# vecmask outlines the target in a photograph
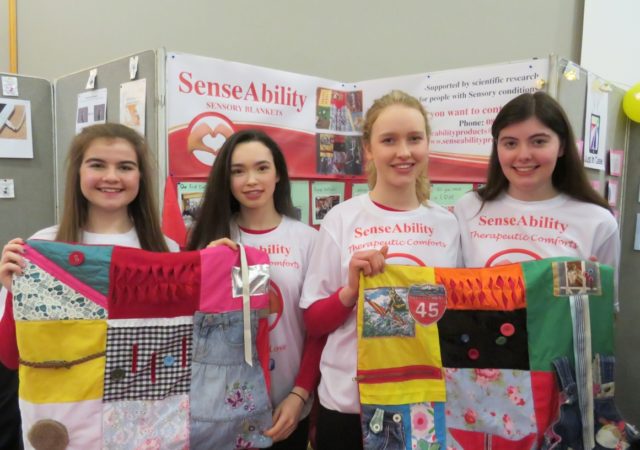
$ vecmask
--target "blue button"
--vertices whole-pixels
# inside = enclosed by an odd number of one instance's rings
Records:
[[[164,356],[163,362],[164,366],[169,367],[173,366],[175,363],[176,362],[175,357],[174,357],[170,355],[165,357]]]

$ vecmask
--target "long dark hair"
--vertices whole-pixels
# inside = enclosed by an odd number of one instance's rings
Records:
[[[73,242],[81,242],[82,230],[88,219],[88,202],[82,193],[80,186],[80,169],[86,151],[96,139],[105,139],[109,141],[121,138],[131,144],[135,151],[140,174],[138,195],[127,207],[129,215],[133,222],[142,249],[153,251],[169,251],[161,229],[157,205],[154,194],[153,174],[155,172],[145,138],[129,127],[115,123],[107,123],[85,127],[72,141],[67,159],[67,166],[63,212],[56,237],[56,241]]]
[[[488,177],[486,185],[477,191],[483,202],[495,200],[502,192],[507,190],[509,183],[501,168],[498,157],[497,146],[500,132],[506,127],[534,117],[558,135],[563,153],[557,160],[552,176],[552,184],[557,190],[583,202],[592,203],[612,211],[607,201],[591,186],[585,171],[575,141],[575,137],[568,118],[561,105],[549,95],[541,91],[529,93],[522,94],[508,102],[499,112],[492,126],[492,133],[493,141],[489,164]]]
[[[288,172],[284,156],[278,145],[266,134],[260,130],[246,129],[235,133],[226,140],[216,158],[208,178],[201,207],[191,232],[187,249],[192,250],[204,248],[210,241],[230,236],[230,223],[233,215],[240,211],[240,204],[231,192],[231,165],[233,152],[238,145],[250,142],[259,142],[265,145],[271,152],[278,179],[273,196],[275,209],[280,214],[296,218],[295,212],[291,198],[291,190]]]

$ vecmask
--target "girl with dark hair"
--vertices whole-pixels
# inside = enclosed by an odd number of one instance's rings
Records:
[[[245,129],[230,136],[220,150],[209,176],[201,207],[190,237],[188,248],[193,250],[212,245],[227,245],[235,249],[238,242],[261,249],[269,254],[271,279],[270,306],[271,401],[274,406],[273,427],[263,433],[275,441],[271,448],[278,449],[306,450],[308,441],[310,398],[319,377],[319,357],[324,343],[322,339],[306,340],[302,312],[298,305],[303,282],[316,233],[314,229],[297,221],[291,198],[290,182],[284,156],[276,143],[262,131]]]
[[[39,231],[30,238],[89,244],[116,245],[140,248],[153,251],[179,251],[178,245],[162,235],[157,208],[154,197],[151,160],[145,139],[132,129],[120,124],[108,123],[86,127],[73,140],[69,151],[65,191],[64,208],[60,224]],[[4,246],[0,263],[0,304],[10,310],[10,296],[5,295],[10,289],[13,275],[21,275],[25,260],[21,257],[24,241],[17,237]],[[0,311],[2,319],[0,327],[0,359],[7,368],[16,369],[18,365],[13,317]],[[3,417],[15,417],[18,422],[19,414],[16,401],[14,410],[3,409]],[[15,397],[15,384],[2,384],[8,397]]]
[[[329,334],[320,364],[322,377],[318,391],[320,406],[317,429],[317,450],[354,450],[363,448],[363,434],[360,423],[360,405],[356,375],[357,344],[356,313],[360,274],[367,276],[381,273],[386,263],[455,267],[458,261],[459,249],[459,230],[454,216],[445,209],[429,201],[429,185],[426,175],[430,134],[430,128],[426,112],[419,100],[401,91],[392,91],[375,101],[366,113],[362,137],[363,147],[368,160],[369,194],[355,197],[332,208],[324,218],[306,277],[301,301],[309,333],[318,336]]]
[[[493,144],[490,160],[487,184],[476,192],[467,193],[455,206],[454,210],[461,228],[463,258],[466,267],[480,267],[548,257],[566,256],[584,259],[594,257],[602,263],[617,267],[620,245],[617,224],[605,199],[596,192],[589,182],[577,149],[573,132],[566,114],[558,102],[543,91],[532,94],[522,94],[506,104],[498,114],[492,126]]]

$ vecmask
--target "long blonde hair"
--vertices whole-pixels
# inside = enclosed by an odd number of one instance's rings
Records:
[[[426,110],[418,99],[400,90],[393,90],[374,101],[373,105],[369,108],[364,119],[362,140],[364,145],[370,145],[371,134],[373,125],[383,111],[387,108],[394,105],[402,105],[416,110],[420,112],[424,119],[427,140],[430,140],[431,130]],[[416,192],[418,199],[421,204],[425,204],[429,198],[430,194],[430,184],[425,171],[416,177]],[[366,166],[369,188],[373,190],[377,181],[377,174],[375,166],[370,159]]]
[[[88,202],[82,193],[80,185],[80,169],[86,151],[95,140],[101,138],[109,140],[124,139],[132,145],[136,154],[140,173],[139,190],[138,195],[128,206],[128,212],[133,222],[142,249],[154,251],[169,251],[161,230],[158,211],[154,195],[152,169],[148,146],[145,139],[135,131],[128,127],[117,123],[107,123],[90,126],[83,129],[72,141],[67,159],[67,166],[63,212],[56,239],[57,241],[72,242],[80,242],[82,237],[82,230],[88,219]]]

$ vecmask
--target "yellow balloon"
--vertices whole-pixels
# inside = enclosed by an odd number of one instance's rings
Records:
[[[636,122],[640,122],[640,83],[637,83],[628,90],[625,94],[623,101],[623,109],[628,118]]]

